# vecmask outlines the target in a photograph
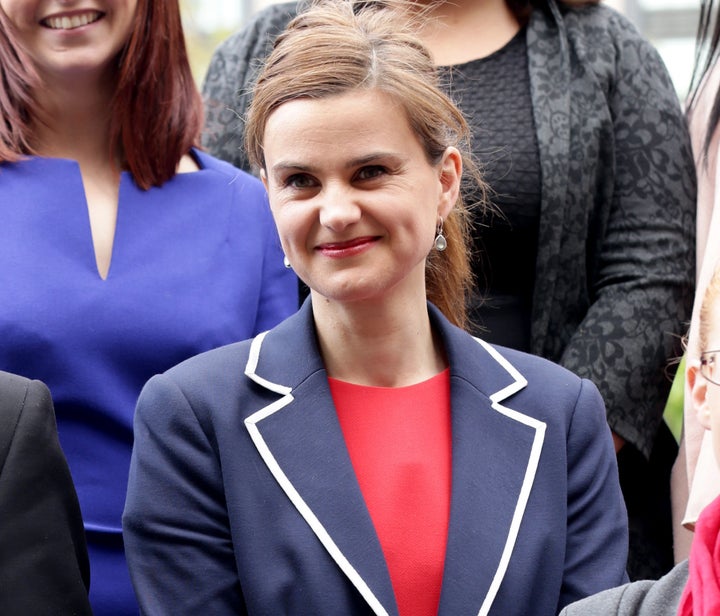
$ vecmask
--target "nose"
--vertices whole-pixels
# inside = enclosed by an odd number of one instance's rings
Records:
[[[322,200],[320,207],[319,221],[323,226],[336,232],[342,231],[353,224],[359,221],[361,216],[361,208],[357,200],[357,192],[350,188],[331,184],[326,186],[320,196]]]

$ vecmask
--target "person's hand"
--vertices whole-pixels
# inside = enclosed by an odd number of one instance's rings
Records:
[[[624,439],[614,432],[612,432],[612,434],[616,455],[621,450],[625,443]]]

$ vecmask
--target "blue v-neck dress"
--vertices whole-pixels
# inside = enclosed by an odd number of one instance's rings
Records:
[[[148,378],[199,352],[255,335],[279,322],[297,309],[297,278],[283,266],[283,257],[262,184],[255,178],[199,151],[194,152],[200,171],[178,175],[159,188],[141,191],[126,172],[121,179],[116,229],[111,264],[106,280],[97,271],[85,195],[79,168],[75,161],[34,157],[17,163],[0,165],[0,369],[43,380],[49,386],[55,403],[60,437],[79,494],[91,557],[91,601],[96,615],[138,613],[122,553],[121,522],[132,442],[132,419],[137,396]]]

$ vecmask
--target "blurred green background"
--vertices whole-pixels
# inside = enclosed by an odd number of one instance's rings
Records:
[[[247,8],[246,4],[240,0],[180,0],[180,4],[189,56],[196,82],[201,86],[212,52],[219,43],[240,27]]]

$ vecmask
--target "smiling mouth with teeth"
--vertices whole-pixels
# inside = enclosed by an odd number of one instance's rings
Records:
[[[96,11],[92,12],[69,16],[49,17],[41,21],[41,24],[51,29],[61,29],[68,30],[78,28],[93,23],[102,17],[102,13]]]

